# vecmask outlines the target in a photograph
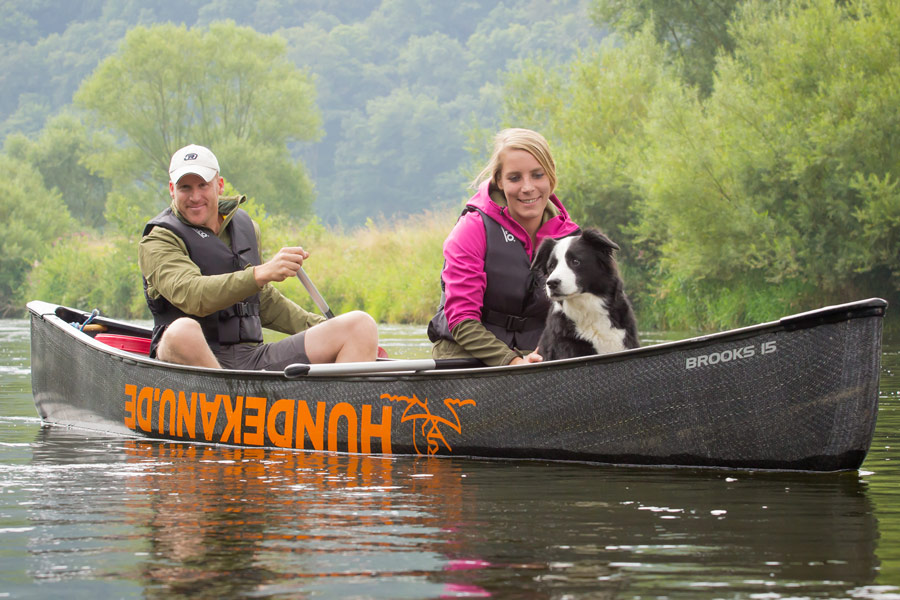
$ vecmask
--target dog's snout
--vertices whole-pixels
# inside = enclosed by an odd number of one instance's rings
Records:
[[[556,278],[552,278],[554,279],[549,279],[546,283],[547,288],[552,291],[553,291],[557,290],[560,284],[560,280]]]

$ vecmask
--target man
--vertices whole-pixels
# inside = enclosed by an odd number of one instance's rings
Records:
[[[358,310],[327,320],[304,310],[269,284],[295,276],[309,253],[301,247],[284,247],[270,261],[261,261],[259,249],[259,227],[240,206],[246,197],[223,197],[224,179],[220,176],[218,160],[208,148],[191,144],[175,152],[169,165],[171,205],[146,225],[139,246],[139,263],[144,280],[145,295],[154,319],[151,355],[168,362],[214,368],[280,370],[294,362],[317,363],[365,361],[375,360],[378,345],[376,322],[367,314]],[[262,344],[262,327],[292,335],[275,343]]]

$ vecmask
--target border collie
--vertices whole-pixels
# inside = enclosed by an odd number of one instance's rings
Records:
[[[545,360],[552,360],[619,351],[639,346],[636,322],[632,307],[625,293],[613,252],[620,248],[596,229],[584,229],[581,234],[556,240],[546,238],[539,247],[532,264],[532,270],[546,279],[546,291],[552,303],[537,350]]]

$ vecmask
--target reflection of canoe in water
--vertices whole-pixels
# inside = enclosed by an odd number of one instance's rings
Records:
[[[463,460],[413,461],[383,460],[371,456],[158,443],[140,439],[111,444],[80,430],[43,426],[36,435],[27,477],[34,505],[27,511],[41,550],[50,546],[74,521],[84,523],[83,507],[92,509],[88,544],[113,530],[121,540],[132,527],[148,551],[131,559],[141,566],[128,572],[164,574],[164,581],[136,579],[136,584],[189,586],[207,591],[216,580],[219,597],[290,585],[294,595],[348,596],[347,578],[353,578],[362,588],[359,595],[374,597],[370,582],[404,579],[410,587],[427,572],[429,581],[484,586],[493,597],[544,598],[556,597],[609,598],[663,595],[690,598],[757,597],[825,598],[880,597],[878,593],[853,595],[879,576],[878,542],[890,538],[890,524],[881,533],[866,478],[850,473],[830,475],[783,472],[745,473],[687,469],[640,469],[522,461],[510,463]],[[39,561],[37,574],[58,577],[51,562]],[[109,545],[90,546],[96,564]],[[429,590],[415,597],[437,597]],[[240,576],[255,568],[257,577]],[[485,590],[467,597],[487,597]],[[309,563],[311,553],[322,559]]]
[[[86,322],[88,313],[37,301],[29,303],[32,327],[32,379],[36,408],[44,421],[127,435],[243,446],[266,446],[328,451],[577,460],[617,464],[727,467],[753,469],[850,470],[859,468],[870,446],[876,421],[884,300],[872,299],[818,310],[751,327],[608,355],[514,367],[440,369],[432,360],[358,363],[350,371],[342,365],[288,368],[291,378],[280,372],[222,371],[165,364],[103,343],[73,325]],[[96,317],[107,335],[149,337],[149,330],[119,321]]]

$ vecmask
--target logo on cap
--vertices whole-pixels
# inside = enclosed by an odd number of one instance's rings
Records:
[[[189,153],[184,157],[184,161],[196,160],[198,158],[198,154],[196,153]]]

